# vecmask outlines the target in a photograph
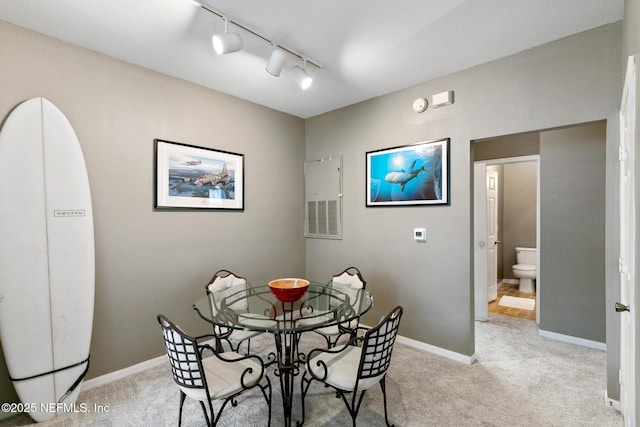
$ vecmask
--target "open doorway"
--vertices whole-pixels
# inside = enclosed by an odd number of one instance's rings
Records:
[[[539,188],[536,243],[537,252],[536,301],[537,320],[540,335],[555,339],[601,349],[606,349],[605,282],[606,139],[607,129],[606,120],[572,126],[473,141],[472,156],[473,162],[498,163],[527,156],[539,156],[538,168]],[[474,212],[474,290],[476,319],[481,319],[481,310],[487,310],[488,297],[482,285],[487,279],[487,257],[477,255],[486,252],[486,237],[479,237],[477,233],[485,219]],[[479,184],[474,174],[474,203],[483,197],[477,197]],[[515,256],[510,249],[502,248],[511,256]]]
[[[486,273],[479,269],[478,274],[486,274],[486,282],[478,277],[476,293],[478,304],[476,311],[476,320],[488,321],[488,311],[537,321],[539,314],[539,296],[540,283],[537,272],[539,239],[539,155],[508,158],[482,160],[474,162],[474,180],[477,185],[474,200],[475,220],[477,224],[475,231],[478,244],[477,264],[486,264]],[[488,309],[481,301],[487,302]]]

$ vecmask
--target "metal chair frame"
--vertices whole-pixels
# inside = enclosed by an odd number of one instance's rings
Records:
[[[216,341],[216,351],[223,351],[222,342],[226,342],[232,350],[239,353],[239,349],[243,342],[247,341],[247,350],[246,355],[250,355],[251,338],[261,334],[261,332],[250,333],[248,338],[238,339],[237,345],[233,345],[232,336],[235,331],[231,328],[227,328],[213,324],[213,328]],[[212,294],[210,287],[217,279],[232,276],[237,279],[244,280],[245,284],[248,283],[246,278],[238,275],[226,269],[221,269],[216,272],[205,286],[205,290],[208,295]]]
[[[208,403],[209,413],[203,400],[199,400],[208,426],[215,426],[218,422],[223,411],[229,402],[234,408],[237,404],[236,397],[245,391],[253,388],[259,387],[266,401],[268,408],[268,426],[270,426],[271,416],[271,383],[269,378],[265,373],[265,368],[261,359],[256,356],[247,356],[230,359],[222,358],[209,344],[199,344],[197,340],[213,336],[207,335],[196,337],[189,336],[178,326],[169,320],[166,316],[159,314],[157,319],[162,328],[166,348],[171,367],[173,378],[178,386],[186,388],[203,390]],[[238,392],[226,397],[218,411],[217,416],[214,410],[205,373],[202,362],[202,354],[205,349],[210,350],[216,358],[223,362],[232,364],[245,360],[251,360],[261,367],[259,378],[254,384],[246,383],[248,375],[253,374],[253,368],[249,367],[243,370],[240,380],[242,389]],[[181,426],[183,406],[187,395],[180,388],[180,404],[178,425]]]
[[[314,331],[323,337],[327,343],[327,348],[332,348],[336,346],[339,339],[344,335],[348,335],[350,340],[356,336],[359,326],[360,316],[355,319],[346,323],[341,323],[337,325],[339,333],[332,340],[332,335],[325,333],[320,329]],[[362,289],[366,289],[366,282],[358,268],[352,266],[333,276],[330,282],[330,286],[333,286],[334,280],[340,277],[346,273],[352,276],[356,276],[362,284]],[[352,326],[353,323],[356,326]]]
[[[339,397],[343,400],[352,418],[352,425],[356,427],[356,418],[364,396],[368,388],[360,389],[360,383],[364,380],[382,376],[378,381],[380,385],[383,395],[386,426],[393,427],[388,418],[386,390],[385,380],[387,371],[390,364],[393,347],[403,312],[402,306],[397,306],[390,313],[383,317],[377,326],[368,330],[363,337],[357,337],[341,348],[321,349],[314,349],[307,355],[307,368],[301,380],[302,400],[302,422],[297,423],[300,427],[304,422],[305,416],[305,397],[313,380],[317,380],[334,389]],[[321,354],[338,354],[355,344],[360,344],[362,349],[358,368],[356,384],[353,390],[347,390],[336,387],[326,382],[328,371],[326,363],[322,360],[315,361],[315,366],[321,370],[321,375],[316,374],[312,368],[312,362],[315,356]],[[347,398],[350,393],[352,398]]]

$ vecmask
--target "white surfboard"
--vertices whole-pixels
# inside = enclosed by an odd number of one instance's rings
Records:
[[[89,183],[83,155],[76,134],[64,114],[45,98],[32,98],[18,105],[7,117],[0,132],[0,337],[9,374],[19,397],[34,420],[44,421],[64,412],[82,409],[79,404],[74,406],[80,390],[80,384],[89,364],[89,354],[93,317],[95,266],[93,220]]]

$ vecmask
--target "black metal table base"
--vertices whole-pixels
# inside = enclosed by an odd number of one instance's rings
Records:
[[[294,381],[296,376],[299,375],[301,366],[303,367],[306,360],[306,355],[299,352],[298,346],[302,332],[296,331],[292,331],[290,327],[283,327],[282,331],[273,332],[275,342],[276,354],[272,353],[268,356],[271,360],[270,364],[278,364],[273,373],[279,378],[281,390],[283,406],[285,425],[287,427],[292,426],[292,413],[294,390]],[[295,323],[295,312],[301,308],[299,307],[294,308],[294,304],[290,303],[282,303],[282,315],[279,321],[283,323]]]

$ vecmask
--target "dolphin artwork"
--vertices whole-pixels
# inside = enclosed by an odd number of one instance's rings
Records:
[[[422,166],[418,169],[413,169],[417,160],[414,160],[410,167],[408,171],[403,170],[390,172],[384,178],[386,182],[393,184],[400,184],[402,193],[403,192],[406,184],[411,180],[417,177],[419,173],[427,171]]]

